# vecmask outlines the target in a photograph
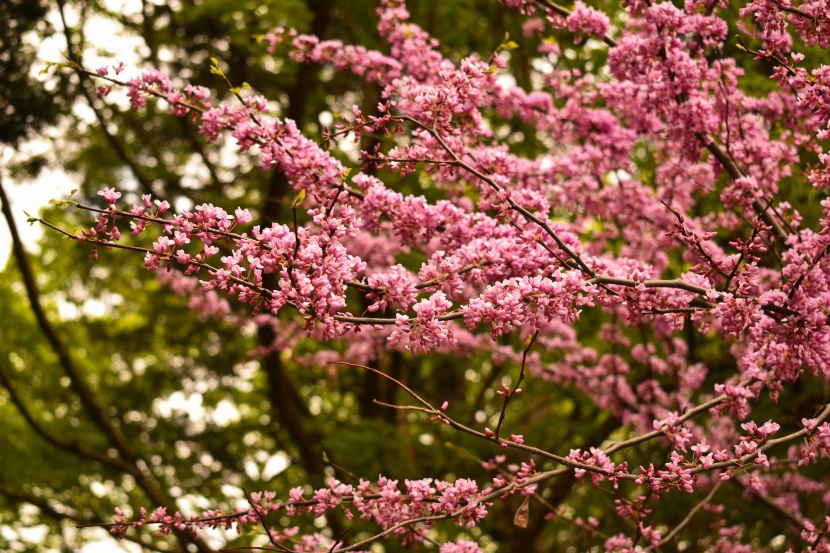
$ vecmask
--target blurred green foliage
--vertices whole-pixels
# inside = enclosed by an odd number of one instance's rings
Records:
[[[49,317],[109,417],[133,445],[159,488],[183,506],[228,508],[245,503],[238,490],[273,490],[284,497],[290,488],[321,482],[324,477],[375,479],[381,473],[395,479],[468,477],[486,483],[491,476],[478,463],[503,451],[420,417],[378,407],[373,399],[406,405],[406,394],[358,369],[305,366],[301,359],[324,346],[307,339],[278,356],[290,384],[287,395],[277,395],[261,360],[250,355],[257,345],[256,330],[244,322],[249,310],[239,308],[240,324],[194,316],[187,302],[146,272],[137,257],[125,252],[103,252],[94,264],[87,249],[47,232],[29,257]],[[50,162],[63,168],[81,185],[78,199],[89,204],[100,187],[118,185],[128,202],[151,192],[181,206],[210,202],[231,210],[240,204],[288,221],[291,197],[273,196],[279,176],[258,170],[254,159],[236,156],[207,145],[191,123],[169,117],[154,103],[136,114],[119,102],[97,100],[92,83],[66,72],[51,90],[29,81],[33,51],[18,40],[27,30],[48,37],[47,4],[15,0],[0,5],[0,18],[17,22],[0,30],[0,62],[0,101],[16,106],[11,119],[0,119],[0,142],[13,145],[62,116],[62,134],[54,139]],[[276,112],[295,116],[311,137],[321,135],[319,113],[344,111],[357,102],[373,113],[378,91],[344,73],[292,63],[279,51],[273,56],[254,37],[281,25],[383,50],[375,29],[375,0],[315,0],[142,2],[142,12],[126,14],[93,0],[66,5],[84,20],[100,16],[122,25],[125,32],[140,39],[143,62],[226,95],[223,83],[210,73],[209,57],[216,57],[232,84],[245,82],[274,102]],[[0,393],[0,414],[5,437],[0,452],[0,525],[18,533],[0,533],[0,549],[10,551],[77,550],[86,540],[100,540],[100,533],[72,529],[73,523],[109,520],[115,506],[154,507],[133,476],[53,445],[33,431],[7,393]],[[13,257],[0,277],[0,370],[7,374],[22,403],[47,433],[110,456],[112,447],[79,400],[33,315]],[[388,371],[436,403],[449,399],[454,415],[466,423],[493,427],[502,406],[493,389],[516,378],[519,366],[503,366],[482,354],[466,359],[401,356],[383,352],[380,356]],[[541,493],[556,505],[568,502],[547,525],[543,506],[533,504],[531,529],[521,533],[511,523],[520,498],[497,503],[494,515],[468,536],[490,535],[491,550],[522,552],[584,550],[594,537],[568,520],[574,512],[600,517],[600,530],[607,535],[629,530],[609,516],[615,500],[634,491],[626,487],[595,505],[584,488],[563,477]],[[519,46],[510,52],[510,64],[518,83],[529,87],[538,39],[522,37],[522,17],[491,0],[466,0],[454,2],[411,2],[412,19],[440,39],[444,54],[457,60],[473,52],[488,58],[508,34]],[[582,394],[556,383],[533,381],[536,401],[520,396],[512,403],[505,428],[544,449],[562,452],[627,436],[610,432],[619,424]],[[333,462],[319,475],[273,404],[278,396],[293,406],[318,455]],[[550,34],[567,51],[561,63],[588,71],[604,63],[607,49],[574,47],[566,31]],[[617,352],[596,333],[606,319],[596,311],[586,310],[575,330],[601,354]],[[544,149],[528,125],[509,120],[513,151],[533,157]],[[717,367],[730,360],[707,336],[696,336],[695,358]],[[766,92],[768,68],[747,59],[746,88]],[[48,219],[66,229],[90,226],[73,211],[50,210]],[[659,507],[669,519],[689,510],[694,500],[674,497]],[[89,124],[70,106],[75,100],[93,108],[102,124]],[[77,52],[98,44],[75,27],[69,34]],[[270,479],[261,476],[269,460],[285,458],[290,466]],[[758,543],[767,543],[779,531],[775,521],[754,530]],[[769,515],[753,509],[736,495],[730,504],[760,521]],[[688,528],[706,535],[715,517],[702,514]],[[660,456],[660,444],[647,444],[635,452],[644,461]],[[356,539],[371,528],[364,523],[338,521]],[[437,527],[441,541],[466,533],[448,523]],[[621,8],[617,2],[592,2],[616,19]],[[23,527],[45,527],[42,538],[26,541]],[[34,173],[43,160],[19,165],[17,174]],[[400,183],[402,192],[419,188],[417,174]],[[641,329],[631,329],[632,344],[651,338]],[[645,180],[655,169],[647,158],[638,169]],[[702,541],[688,545],[686,551],[702,551],[712,544]],[[649,372],[632,361],[632,380]],[[783,401],[809,401],[817,395],[803,394]],[[382,544],[387,551],[400,550],[395,539]],[[231,404],[238,416],[221,416]],[[510,463],[527,458],[507,452]],[[313,521],[305,520],[303,530],[313,530]],[[538,459],[540,469],[554,468]],[[165,544],[181,547],[172,537]]]

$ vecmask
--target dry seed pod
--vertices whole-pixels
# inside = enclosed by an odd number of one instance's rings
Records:
[[[526,496],[524,501],[517,511],[514,517],[514,525],[515,525],[521,528],[525,528],[528,526],[529,514],[529,503],[531,496]]]

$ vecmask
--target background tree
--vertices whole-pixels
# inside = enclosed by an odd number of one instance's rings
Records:
[[[9,459],[43,459],[43,463],[8,463],[7,516],[19,526],[46,522],[56,545],[61,542],[61,520],[99,521],[117,505],[156,505],[187,510],[248,505],[243,489],[270,489],[283,498],[293,486],[321,486],[328,476],[354,482],[354,478],[463,477],[488,482],[501,447],[377,403],[400,404],[407,398],[382,372],[435,402],[448,401],[453,419],[474,427],[495,426],[504,405],[496,392],[516,384],[528,333],[419,357],[379,340],[336,341],[322,347],[290,313],[276,320],[224,302],[217,296],[197,296],[176,276],[163,287],[116,254],[101,255],[93,269],[86,251],[69,249],[53,235],[46,237],[35,268],[18,247],[16,256],[31,310],[22,301],[10,267],[7,292],[9,317],[7,366],[1,367],[8,398],[3,406],[13,429]],[[595,248],[641,259],[660,267],[665,278],[687,274],[692,263],[717,273],[720,257],[706,249],[758,235],[773,243],[775,232],[762,228],[796,221],[769,217],[767,188],[745,198],[731,186],[728,168],[720,178],[707,172],[711,163],[751,166],[750,119],[759,113],[776,144],[792,145],[785,122],[765,103],[755,104],[739,95],[741,123],[730,129],[731,107],[718,129],[727,159],[714,148],[702,162],[685,166],[699,153],[692,145],[678,158],[654,129],[636,127],[636,101],[605,96],[599,101],[639,135],[632,179],[607,163],[630,137],[610,135],[615,127],[579,98],[596,90],[580,76],[608,63],[608,50],[597,40],[578,47],[584,36],[532,22],[490,3],[414,9],[413,20],[442,40],[442,53],[457,63],[472,51],[487,61],[498,50],[520,86],[556,89],[551,110],[564,111],[562,140],[579,166],[558,165],[548,177],[563,188],[553,213]],[[534,393],[511,397],[508,423],[542,451],[608,446],[666,416],[665,407],[687,408],[739,369],[731,342],[714,333],[698,334],[690,321],[677,335],[644,319],[626,326],[623,308],[605,313],[588,308],[574,325],[547,325],[528,357]],[[337,120],[355,104],[374,114],[382,91],[343,72],[288,60],[303,49],[289,40],[272,54],[252,38],[282,25],[384,50],[387,46],[370,31],[374,5],[326,3],[232,6],[220,1],[175,9],[146,4],[141,13],[122,17],[90,2],[77,8],[82,18],[107,15],[145,39],[147,62],[198,86],[223,87],[218,71],[234,86],[244,82],[277,103],[270,108],[319,137],[327,119]],[[74,155],[67,163],[83,179],[80,200],[88,204],[101,184],[117,184],[137,202],[143,192],[169,199],[177,210],[206,203],[253,206],[259,222],[291,222],[295,193],[284,173],[258,171],[255,158],[230,156],[227,147],[206,146],[192,122],[167,116],[158,104],[138,112],[98,98],[91,76],[79,69],[72,78],[101,125],[73,127]],[[614,507],[644,512],[654,505],[635,488],[598,494],[568,471],[540,485],[525,529],[512,524],[522,498],[495,503],[493,514],[469,531],[440,525],[430,539],[442,543],[464,537],[518,551],[588,547],[621,533],[638,542],[645,533],[613,515]],[[660,545],[694,550],[734,547],[739,537],[752,548],[793,545],[792,537],[777,538],[821,512],[822,468],[812,466],[794,483],[774,473],[765,480],[768,487],[801,486],[801,512],[737,478],[692,497],[672,495],[661,501],[654,525],[701,536]],[[497,105],[484,113],[512,155],[535,159],[557,149],[548,133],[528,114]],[[453,175],[423,169],[403,178],[379,157],[362,174],[395,183],[396,191],[421,193],[430,205],[444,198],[463,203]],[[752,405],[754,421],[805,414],[825,402],[822,379],[803,375],[798,384],[780,391],[777,404],[764,397]],[[774,164],[764,167],[773,182],[793,185],[785,197],[804,209],[805,227],[815,226],[822,212],[804,200],[819,194],[801,178],[791,179]],[[328,513],[325,520],[330,537],[356,542],[372,534],[372,526]],[[629,465],[665,462],[671,449],[666,442],[646,441],[627,455]],[[642,237],[660,237],[645,221],[649,219],[685,238],[689,248],[643,248]],[[178,532],[168,543],[129,533],[146,547],[216,547]],[[682,201],[689,174],[706,182],[691,194],[689,227],[671,206]],[[87,47],[80,27],[64,29],[73,63]],[[387,153],[393,142],[379,133],[365,133],[360,149]],[[326,359],[364,360],[374,370],[332,369]],[[415,248],[396,259],[415,272],[426,260]],[[694,234],[717,213],[718,243]],[[50,317],[41,305],[76,305],[73,316]],[[740,498],[717,490],[732,485],[758,500],[755,511]],[[762,262],[774,267],[786,252],[774,243]],[[360,165],[352,148],[333,149],[345,165]],[[487,200],[471,179],[459,183],[473,200]],[[529,461],[528,453],[509,448],[505,464]],[[68,210],[58,223],[68,229],[84,223]],[[747,277],[737,272],[712,279],[720,287]],[[726,520],[739,521],[718,536],[707,529]],[[591,19],[578,5],[572,32]],[[371,305],[365,295],[349,308],[359,314]],[[618,6],[600,6],[623,28]],[[188,302],[205,316],[201,321],[183,313]],[[728,191],[739,196],[731,210],[721,208]],[[327,62],[329,54],[310,52],[306,61]],[[302,535],[315,531],[312,521],[300,519]],[[811,130],[809,117],[793,109],[793,116]],[[676,312],[699,312],[703,299]],[[627,299],[629,314],[645,298]],[[541,471],[558,466],[535,457]],[[16,535],[6,547],[26,549]],[[617,81],[636,82],[635,76],[614,74]],[[267,477],[286,464],[291,465],[268,483]],[[48,341],[34,340],[36,324]],[[715,508],[700,510],[717,493]],[[375,253],[383,256],[382,232]],[[681,94],[670,103],[687,104]]]
[[[431,463],[447,468],[449,460],[428,460],[416,426],[402,435],[399,426],[412,427],[374,404],[373,399],[392,401],[397,391],[379,376],[364,372],[341,375],[342,392],[329,394],[326,366],[307,371],[310,356],[320,347],[306,339],[297,346],[299,363],[279,348],[250,357],[256,343],[273,344],[271,327],[248,324],[241,336],[236,324],[185,315],[187,301],[140,268],[111,257],[94,264],[87,251],[64,252],[65,242],[47,234],[40,244],[37,259],[25,254],[20,243],[5,272],[3,332],[3,420],[8,422],[9,442],[2,455],[3,523],[16,532],[0,536],[3,549],[26,551],[58,546],[70,550],[102,536],[93,530],[75,532],[74,525],[106,519],[117,504],[191,502],[195,505],[235,505],[226,487],[259,489],[263,478],[290,464],[272,484],[283,492],[304,482],[324,482],[323,448],[346,467],[361,466],[371,475],[392,464],[410,468]],[[34,48],[20,41],[31,30],[66,45],[66,55],[118,56],[95,38],[103,20],[138,41],[137,50],[148,64],[188,78],[191,83],[215,87],[222,84],[210,71],[210,57],[221,57],[230,80],[249,83],[275,101],[280,112],[319,133],[318,113],[347,110],[354,99],[372,108],[379,93],[351,76],[273,56],[254,38],[282,25],[377,46],[375,2],[321,2],[205,2],[176,8],[146,2],[138,13],[121,14],[104,3],[9,3],[3,50],[9,61],[2,85],[5,100],[15,107],[7,126],[12,146],[62,115],[61,132],[36,135],[54,144],[50,153],[7,167],[8,175],[21,180],[52,164],[65,168],[79,184],[79,197],[93,196],[102,182],[134,183],[137,192],[161,194],[180,207],[202,202],[259,204],[261,221],[285,219],[291,199],[283,174],[258,172],[251,161],[205,145],[195,126],[152,107],[142,114],[101,100],[89,78],[77,73],[42,86],[31,78],[45,67],[34,59]],[[505,31],[505,13],[493,12],[487,2],[424,6],[415,16],[437,34],[446,36],[448,51],[493,50]],[[399,376],[422,361],[390,356],[382,362]],[[76,214],[63,212],[67,225],[80,224]],[[53,30],[45,18],[49,12],[61,24]],[[507,16],[508,25],[518,32],[517,16]],[[30,541],[24,528],[40,529]],[[343,410],[358,405],[356,416]],[[97,124],[88,122],[90,108]]]

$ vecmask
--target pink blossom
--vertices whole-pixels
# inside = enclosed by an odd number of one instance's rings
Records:
[[[507,0],[506,6],[539,16],[525,21],[518,49],[527,64],[526,89],[510,79],[506,53],[448,56],[436,38],[414,23],[403,1],[384,0],[378,11],[378,50],[277,28],[264,39],[297,63],[323,64],[371,83],[379,96],[378,106],[354,106],[320,137],[305,135],[301,124],[269,113],[269,99],[250,93],[225,101],[209,90],[151,68],[123,84],[106,78],[99,97],[123,87],[134,110],[162,98],[174,117],[190,117],[209,144],[229,137],[265,171],[278,171],[298,196],[291,209],[298,217],[246,227],[255,214],[222,198],[177,213],[169,201],[143,193],[139,204],[118,209],[119,191],[101,189],[107,209],[91,208],[95,219],[74,238],[89,244],[96,260],[101,246],[138,249],[159,279],[203,315],[250,321],[277,337],[251,355],[291,352],[297,369],[338,360],[382,361],[379,350],[453,356],[522,374],[524,389],[483,381],[481,431],[451,417],[446,400],[435,410],[434,396],[408,407],[410,416],[443,423],[438,432],[498,442],[505,453],[484,462],[486,489],[469,474],[393,480],[386,476],[347,483],[331,479],[318,489],[295,487],[279,502],[271,491],[251,493],[251,505],[225,513],[211,510],[189,517],[160,508],[129,521],[119,508],[114,533],[151,524],[158,535],[260,525],[262,515],[359,518],[379,536],[421,541],[433,523],[448,520],[469,529],[486,519],[494,502],[515,494],[530,497],[556,469],[573,470],[574,477],[606,492],[628,480],[614,505],[632,532],[599,534],[597,519],[574,519],[589,548],[623,551],[661,543],[669,523],[653,505],[663,494],[706,494],[720,479],[772,497],[800,523],[802,535],[817,550],[829,521],[808,521],[801,513],[827,494],[825,484],[797,471],[830,455],[830,425],[811,405],[791,413],[790,394],[830,378],[830,201],[820,195],[830,184],[830,155],[822,142],[830,137],[830,67],[792,51],[802,44],[830,47],[826,1],[753,1],[740,11],[749,20],[735,22],[756,59],[727,57],[729,28],[719,12],[725,3],[623,1],[624,16],[613,18],[577,0],[572,10]],[[581,415],[610,420],[615,429],[591,442],[551,446],[532,427],[497,441],[493,424],[519,424],[510,396],[521,393],[540,414],[570,412],[572,405],[550,406],[538,393],[575,394]],[[716,531],[703,539],[712,551],[743,551],[742,530],[710,504]],[[333,550],[338,544],[322,534],[290,527],[271,530],[274,541],[291,538],[298,551]],[[388,137],[360,156],[365,168],[350,173],[335,152],[343,139],[360,145],[368,135]],[[744,90],[745,63],[771,74],[770,92]],[[440,545],[441,553],[480,552],[479,544],[462,539]],[[592,39],[576,65],[560,60],[588,36]],[[128,223],[133,237],[150,231],[147,242],[118,243]],[[296,347],[304,337],[331,343],[331,350]],[[124,63],[96,70],[99,77],[121,73]],[[814,198],[804,186],[819,194],[808,211],[799,196]],[[629,472],[628,462],[643,457],[638,470]],[[529,452],[553,466],[536,466]]]
[[[98,195],[103,196],[106,201],[110,204],[115,204],[120,197],[121,197],[121,193],[116,191],[114,188],[105,188],[98,192]]]

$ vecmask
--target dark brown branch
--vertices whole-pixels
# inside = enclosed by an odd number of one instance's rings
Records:
[[[715,158],[734,181],[744,176],[731,158],[712,140],[705,140],[703,136],[697,136],[698,139]],[[754,199],[752,205],[753,209],[759,214],[764,222],[772,228],[773,235],[782,246],[786,246],[788,235],[779,222],[759,200]]]
[[[47,431],[34,417],[18,394],[7,372],[7,357],[0,352],[0,382],[6,389],[12,402],[29,427],[39,436],[47,442],[60,449],[67,451],[87,460],[91,460],[122,471],[129,471],[129,465],[119,458],[110,457],[76,442],[62,439]]]
[[[95,393],[85,381],[81,372],[70,355],[68,349],[48,318],[42,306],[38,287],[19,234],[4,187],[0,181],[0,199],[3,215],[7,222],[12,239],[12,250],[18,265],[31,306],[39,327],[58,358],[59,362],[71,385],[91,419],[101,430],[124,461],[130,475],[135,478],[136,482],[153,502],[170,510],[175,510],[176,506],[174,501],[162,491],[158,484],[139,467],[139,461],[146,466],[146,464],[109,417]],[[202,553],[209,553],[209,548],[199,540],[193,540],[184,534],[178,533],[179,538],[185,543],[194,542]]]
[[[571,15],[571,10],[568,9],[555,3],[550,0],[534,0],[537,4],[546,8],[561,16],[566,18]],[[610,47],[614,47],[617,45],[615,40],[607,36],[598,37],[598,35],[597,38]]]
[[[16,225],[4,187],[0,184],[0,201],[2,201],[2,211],[8,225],[12,238],[13,252],[18,264],[34,315],[41,331],[58,357],[60,364],[87,411],[109,440],[122,456],[134,463],[139,458],[118,430],[114,427],[98,399],[83,379],[80,371],[69,354],[68,350],[49,320],[41,304],[39,291]]]

